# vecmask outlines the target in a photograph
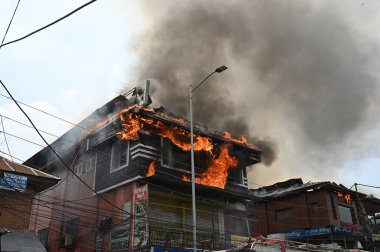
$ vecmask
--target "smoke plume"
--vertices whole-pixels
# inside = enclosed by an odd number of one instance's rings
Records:
[[[376,93],[375,78],[370,72],[373,54],[378,52],[377,48],[363,40],[360,29],[350,24],[351,20],[341,13],[341,6],[319,1],[216,1],[181,1],[177,3],[161,1],[159,7],[150,2],[145,4],[147,15],[152,18],[152,26],[135,40],[134,46],[140,57],[136,70],[135,80],[151,79],[156,91],[152,96],[156,103],[177,114],[184,116],[188,114],[188,85],[195,85],[216,68],[225,64],[229,69],[213,76],[193,93],[194,120],[215,129],[228,130],[236,134],[248,134],[258,147],[264,151],[264,164],[269,165],[278,157],[276,162],[270,168],[257,167],[258,176],[253,167],[253,176],[262,178],[271,174],[270,182],[296,176],[307,176],[311,178],[326,178],[343,164],[345,156],[353,151],[345,147],[355,138],[360,136],[359,129],[369,124],[368,111]]]

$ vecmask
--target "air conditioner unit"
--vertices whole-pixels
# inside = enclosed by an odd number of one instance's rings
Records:
[[[61,235],[60,238],[60,247],[63,248],[72,248],[74,243],[73,236],[66,234],[65,235]]]

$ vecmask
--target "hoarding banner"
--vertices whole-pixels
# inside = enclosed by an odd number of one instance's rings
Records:
[[[148,204],[148,188],[147,184],[142,186],[135,186],[133,194],[133,215],[132,238],[132,248],[140,248],[146,246],[147,244],[149,234],[148,223],[148,216],[147,212]]]

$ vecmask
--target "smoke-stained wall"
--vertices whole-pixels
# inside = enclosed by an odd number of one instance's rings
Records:
[[[220,65],[229,66],[228,70],[211,78],[194,93],[194,120],[214,128],[249,135],[252,141],[264,150],[264,163],[270,165],[278,157],[271,167],[256,167],[251,169],[251,182],[265,184],[297,176],[313,179],[327,179],[348,161],[354,159],[358,149],[366,152],[357,140],[363,136],[360,130],[379,121],[371,119],[370,113],[378,92],[372,66],[380,49],[358,25],[352,25],[356,21],[348,15],[351,10],[340,2],[324,1],[233,1],[160,1],[160,5],[145,0],[144,5],[147,15],[151,20],[151,27],[134,40],[134,46],[140,57],[133,80],[151,79],[154,92],[152,96],[156,104],[162,105],[172,112],[182,115],[188,115],[188,85],[197,83]],[[360,8],[364,7],[359,3],[353,7]]]

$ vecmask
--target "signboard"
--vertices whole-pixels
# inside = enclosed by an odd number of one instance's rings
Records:
[[[148,223],[148,215],[147,211],[148,203],[148,188],[147,184],[142,186],[135,186],[133,193],[133,217],[132,236],[132,240],[131,238],[133,248],[138,248],[146,246],[147,244],[149,234]]]
[[[357,230],[345,227],[329,226],[325,227],[316,227],[308,229],[300,229],[291,231],[286,233],[287,238],[291,239],[294,238],[300,238],[313,236],[318,235],[323,235],[333,233],[339,233],[350,234],[356,236],[362,236],[363,234],[362,230]]]
[[[306,237],[310,236],[327,234],[331,233],[331,228],[329,227],[314,227],[316,228],[305,229],[293,230],[295,231],[287,232],[286,234],[288,238],[299,238]]]
[[[27,187],[27,177],[10,173],[4,172],[4,176],[1,180],[0,178],[0,188],[4,189],[11,190],[25,191]]]

